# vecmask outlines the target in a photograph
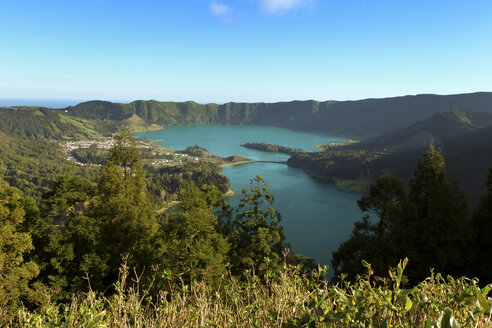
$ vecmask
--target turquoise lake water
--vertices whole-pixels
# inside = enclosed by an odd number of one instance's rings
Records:
[[[241,190],[249,185],[250,180],[259,174],[267,182],[269,190],[276,197],[273,207],[282,214],[282,224],[287,240],[296,252],[315,258],[319,264],[330,264],[332,250],[336,250],[340,243],[349,237],[354,223],[362,217],[356,203],[360,195],[339,190],[330,184],[321,182],[312,178],[301,169],[289,167],[285,164],[263,163],[250,163],[225,167],[222,172],[229,178],[235,195],[229,198],[231,204],[236,206],[241,196]],[[161,140],[157,144],[178,149],[182,149],[196,144],[219,156],[239,155],[257,160],[285,161],[289,155],[265,152],[244,148],[239,145],[248,142],[261,142],[308,150],[317,150],[316,144],[343,139],[294,131],[275,127],[238,125],[169,126],[162,130],[136,134],[142,138]]]

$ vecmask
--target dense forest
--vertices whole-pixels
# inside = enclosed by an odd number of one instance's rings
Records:
[[[485,186],[482,182],[492,164],[492,114],[454,110],[449,112],[437,113],[428,118],[401,129],[376,137],[364,139],[359,142],[353,143],[326,145],[321,152],[301,152],[293,153],[289,159],[288,164],[295,167],[301,167],[311,175],[334,180],[353,180],[368,179],[373,181],[387,170],[393,171],[402,181],[408,181],[411,177],[414,168],[420,155],[428,146],[431,142],[440,147],[450,170],[458,179],[466,191],[469,202],[475,206],[478,202],[480,197],[485,191]],[[359,191],[367,191],[367,186],[363,185]],[[405,189],[409,187],[405,182]]]
[[[302,152],[302,150],[300,149],[296,149],[288,147],[277,145],[261,143],[247,143],[240,145],[246,148],[254,149],[269,152],[277,152],[286,154],[291,155],[295,153]]]
[[[118,135],[105,164],[99,168],[94,182],[69,172],[57,177],[52,188],[44,194],[38,208],[35,201],[2,181],[0,188],[1,235],[0,308],[2,324],[75,326],[92,324],[131,325],[145,321],[157,326],[161,325],[233,325],[241,315],[249,314],[247,326],[269,325],[306,326],[356,326],[363,323],[376,327],[405,323],[410,326],[488,325],[492,302],[487,295],[492,286],[485,287],[485,283],[492,280],[490,229],[492,218],[492,169],[487,180],[488,191],[471,215],[458,181],[448,174],[441,150],[433,145],[424,151],[414,170],[408,194],[399,179],[390,173],[382,175],[359,201],[359,207],[369,214],[355,225],[353,234],[334,254],[333,264],[337,272],[333,285],[324,281],[323,268],[316,268],[312,259],[294,253],[285,241],[280,214],[272,206],[274,199],[261,176],[253,178],[250,186],[242,191],[243,197],[237,208],[229,207],[220,189],[207,183],[207,170],[177,169],[183,182],[178,183],[179,205],[159,215],[152,209],[145,175],[136,141],[127,131]],[[445,278],[448,274],[458,278],[465,274],[478,280]],[[398,266],[389,270],[389,278],[382,278],[393,264]],[[431,273],[431,267],[443,275]]]
[[[49,139],[28,138],[24,137],[13,136],[0,132],[0,173],[4,180],[13,186],[21,190],[27,195],[38,198],[51,188],[56,177],[67,172],[71,172],[91,181],[95,178],[95,171],[93,167],[87,166],[83,167],[67,161],[62,149],[58,143]]]

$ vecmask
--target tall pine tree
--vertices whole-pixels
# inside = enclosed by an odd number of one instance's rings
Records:
[[[369,262],[376,274],[385,275],[390,265],[394,265],[401,257],[402,252],[401,247],[401,227],[405,220],[411,217],[412,207],[408,200],[403,185],[395,174],[386,173],[381,176],[370,187],[369,193],[358,201],[359,208],[366,214],[361,221],[356,222],[350,238],[342,243],[334,253],[332,263],[336,274],[344,273],[353,278],[364,271],[362,260]]]
[[[153,243],[158,231],[158,223],[148,201],[145,180],[145,172],[142,167],[136,141],[129,131],[124,131],[115,138],[115,143],[108,161],[102,168],[97,183],[96,194],[91,207],[90,216],[98,220],[101,230],[102,239],[100,251],[108,257],[107,265],[110,270],[105,280],[109,283],[116,281],[123,256],[128,256],[129,266],[148,271],[155,258],[159,256],[159,250],[154,248]]]
[[[217,230],[217,219],[214,213],[214,206],[222,196],[221,192],[214,186],[203,185],[200,189],[191,183],[187,189],[183,190],[180,195],[181,203],[169,216],[163,225],[163,240],[166,251],[161,262],[164,268],[171,271],[175,277],[179,277],[189,284],[194,280],[203,280],[213,283],[218,282],[220,277],[225,273],[229,243]]]
[[[414,219],[407,221],[402,232],[403,246],[405,254],[411,261],[407,272],[417,279],[424,279],[429,273],[429,269],[433,268],[445,274],[460,275],[465,273],[467,264],[467,249],[472,237],[471,225],[468,216],[468,208],[466,195],[456,179],[446,172],[446,168],[444,158],[440,149],[431,144],[420,159],[409,183],[410,188],[409,199],[416,205],[416,215]]]
[[[472,216],[472,220],[475,231],[474,237],[475,237],[474,249],[472,254],[473,262],[473,271],[469,273],[477,277],[485,283],[492,281],[492,201],[492,169],[491,167],[487,179],[487,190],[485,194],[481,199],[479,204]]]
[[[244,272],[245,269],[253,269],[259,272],[272,269],[276,271],[283,259],[283,253],[285,249],[290,247],[285,242],[285,236],[283,232],[283,228],[280,224],[281,216],[272,206],[274,198],[269,192],[267,184],[259,175],[250,181],[250,188],[242,190],[243,198],[240,202],[236,217],[233,223],[232,253],[231,258],[234,270],[238,273]]]
[[[371,214],[364,217],[362,221],[356,223],[351,237],[340,245],[332,258],[336,273],[349,273],[352,279],[358,273],[363,273],[362,259],[372,264],[377,273],[384,274],[387,268],[407,256],[411,260],[406,272],[413,283],[425,278],[432,267],[443,274],[461,275],[465,274],[469,263],[467,259],[469,243],[472,237],[471,225],[468,218],[468,209],[465,195],[457,181],[447,173],[442,152],[431,144],[418,162],[412,178],[409,182],[409,195],[407,196],[401,183],[396,176],[386,174],[382,176],[371,186],[369,195],[362,197],[358,204],[360,209]]]

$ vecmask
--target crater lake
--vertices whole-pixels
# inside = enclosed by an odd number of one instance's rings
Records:
[[[244,164],[227,166],[222,169],[222,173],[229,178],[234,195],[227,198],[230,204],[235,207],[241,198],[241,189],[249,187],[250,180],[259,175],[267,182],[269,191],[276,198],[273,207],[282,214],[281,224],[287,239],[295,252],[314,258],[320,264],[330,264],[332,253],[345,240],[350,236],[354,222],[361,218],[362,214],[355,203],[361,195],[340,190],[333,185],[312,178],[301,169],[290,167],[285,164],[252,162]],[[158,145],[180,149],[196,145],[205,148],[210,152],[223,157],[235,155],[243,156],[253,160],[270,161],[286,161],[289,156],[281,153],[272,153],[246,148],[239,145],[249,142],[261,142],[308,150],[318,150],[316,145],[332,141],[340,141],[345,139],[267,126],[231,125],[184,125],[180,126],[169,126],[162,130],[137,133],[136,137],[155,140]]]

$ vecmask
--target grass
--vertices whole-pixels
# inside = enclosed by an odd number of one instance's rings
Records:
[[[366,192],[373,181],[371,179],[367,178],[359,178],[357,179],[335,179],[335,186],[340,189],[346,191],[350,192],[361,193]]]
[[[135,114],[132,115],[132,116],[126,119],[121,122],[121,125],[128,128],[132,131],[135,132],[141,132],[159,130],[163,128],[161,125],[148,123]]]
[[[332,148],[341,147],[355,144],[361,142],[357,140],[348,139],[350,140],[338,141],[334,141],[316,145],[319,148],[325,149]]]
[[[311,276],[304,276],[296,267],[286,266],[278,273],[267,272],[260,277],[247,272],[242,280],[232,276],[225,276],[217,287],[196,281],[189,286],[181,282],[173,283],[169,279],[169,288],[160,291],[157,296],[151,297],[148,290],[141,290],[138,276],[129,280],[128,268],[123,265],[119,281],[115,285],[116,294],[105,296],[91,291],[82,296],[74,296],[65,303],[57,304],[49,302],[36,311],[30,311],[24,308],[20,310],[16,321],[12,325],[23,327],[375,327],[490,327],[492,301],[487,295],[492,285],[480,289],[476,280],[444,278],[439,274],[431,274],[427,279],[415,287],[406,289],[402,287],[403,273],[406,264],[405,260],[389,271],[389,278],[374,278],[368,264],[367,273],[351,283],[345,281],[332,285],[321,279],[324,270],[317,271]]]

